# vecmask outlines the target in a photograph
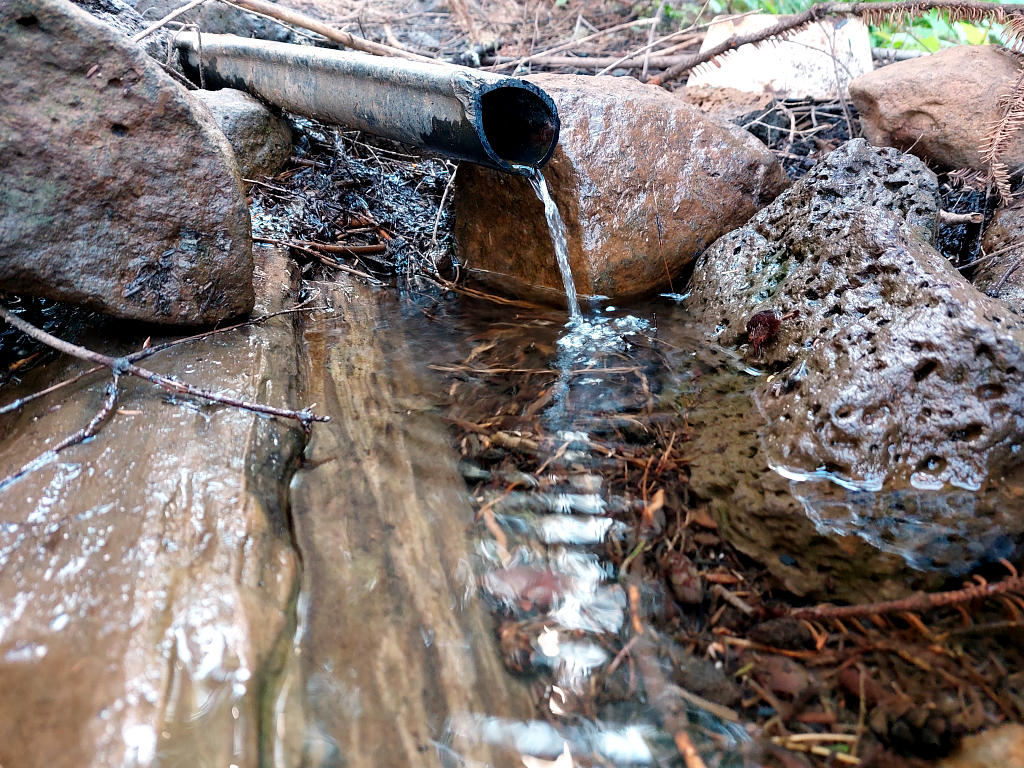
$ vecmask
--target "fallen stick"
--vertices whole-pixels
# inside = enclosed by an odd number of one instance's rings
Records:
[[[530,60],[531,64],[553,68],[572,67],[583,67],[608,68],[637,69],[643,68],[644,56],[640,54],[624,59],[611,56],[561,56],[557,55],[547,56],[538,56]],[[677,64],[688,61],[693,55],[680,55],[664,56],[652,55],[649,60],[649,66],[658,69],[666,69]],[[488,65],[497,65],[511,63],[519,60],[513,57],[498,56],[485,59],[484,63]]]
[[[191,1],[177,8],[169,13],[140,32],[130,38],[131,42],[138,43],[147,36],[188,11],[206,2],[208,0],[191,0]]]
[[[305,306],[308,301],[293,307],[260,316],[246,321],[181,338],[176,339],[154,346],[149,346],[125,356],[129,361],[136,362],[170,348],[234,330],[256,325],[281,315],[327,308]],[[37,399],[59,390],[104,369],[105,365],[95,365],[70,378],[52,385],[44,389],[14,400],[0,407],[0,415],[17,410]]]
[[[804,619],[843,618],[907,612],[911,613],[968,602],[978,599],[1009,592],[1024,592],[1024,577],[1015,575],[998,582],[978,584],[954,591],[931,593],[917,593],[906,598],[884,602],[842,606],[826,604],[798,610],[788,614],[791,618]]]
[[[646,81],[650,84],[663,85],[676,79],[692,69],[742,45],[760,43],[776,37],[783,38],[810,24],[828,17],[839,16],[864,16],[869,19],[878,18],[886,14],[901,15],[919,14],[932,9],[944,11],[955,19],[990,17],[997,21],[1002,21],[1015,14],[1024,14],[1024,4],[997,4],[975,0],[894,0],[889,2],[829,2],[817,3],[801,13],[780,17],[778,22],[758,32],[732,37],[706,51],[699,53]]]
[[[319,250],[294,242],[275,239],[254,237],[253,242],[288,247],[308,254],[326,266],[370,281],[379,284],[378,280],[368,273],[357,270],[327,256]]]
[[[0,307],[0,318],[32,338],[60,352],[109,368],[116,377],[127,374],[146,380],[172,393],[187,395],[254,412],[298,421],[308,433],[313,423],[329,421],[329,417],[316,415],[307,409],[296,411],[243,400],[196,387],[136,365],[127,357],[111,357],[60,339],[27,322],[4,308]]]
[[[686,768],[706,768],[706,765],[698,753],[689,736],[685,731],[681,730],[675,733],[674,740],[677,750],[684,760]]]
[[[306,250],[316,250],[331,253],[340,253],[352,255],[368,255],[385,253],[387,248],[386,244],[382,243],[363,245],[330,244],[313,241],[288,241],[269,238],[254,237],[253,242],[285,246]]]
[[[225,3],[251,12],[268,16],[278,20],[316,33],[330,40],[346,47],[375,55],[397,57],[425,63],[438,64],[437,60],[387,45],[354,36],[303,13],[265,0],[219,0]]]
[[[521,65],[535,61],[539,58],[545,57],[571,49],[604,36],[635,26],[650,24],[654,21],[651,17],[621,23],[598,31],[584,37],[572,40],[552,47],[540,52],[523,57],[515,58],[510,61],[492,65],[491,68],[502,68],[514,63],[516,69]]]
[[[939,210],[937,216],[939,222],[948,225],[956,225],[968,223],[976,224],[980,224],[984,222],[984,213],[980,212],[958,213],[943,210]]]
[[[0,480],[0,490],[4,489],[21,477],[51,460],[61,451],[67,448],[78,444],[95,435],[101,426],[113,411],[116,404],[118,394],[119,374],[114,370],[111,381],[107,386],[104,401],[100,409],[88,423],[85,427],[70,435],[47,451],[24,464],[12,474]]]

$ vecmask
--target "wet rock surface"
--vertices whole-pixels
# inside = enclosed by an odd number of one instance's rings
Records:
[[[446,751],[500,766],[521,764],[507,756],[495,756],[486,745],[448,744],[455,722],[477,718],[524,718],[532,709],[525,688],[505,675],[482,603],[469,599],[459,575],[470,555],[466,529],[474,517],[443,422],[427,411],[426,386],[413,360],[396,297],[352,281],[319,285],[321,300],[334,310],[309,325],[304,336],[310,360],[310,395],[333,419],[317,427],[306,450],[306,467],[294,476],[290,496],[296,540],[303,562],[304,628],[287,684],[296,694],[287,711],[284,730],[297,742],[286,745],[298,764],[365,766],[448,766]]]
[[[985,232],[981,248],[987,256],[977,267],[972,280],[979,289],[987,295],[1001,300],[1019,314],[1024,315],[1024,209],[1016,206],[998,210]]]
[[[193,324],[214,322],[248,311],[253,305],[251,243],[248,212],[229,145],[208,114],[196,109],[188,94],[143,53],[112,29],[64,0],[12,0],[0,8],[0,38],[5,64],[0,75],[0,174],[5,182],[0,192],[0,288],[84,305],[121,317],[166,323]]]
[[[192,95],[208,108],[233,148],[241,176],[247,178],[273,175],[281,169],[291,156],[292,150],[291,130],[286,121],[253,96],[234,89],[223,89],[216,91],[197,90]]]
[[[821,531],[809,520],[804,505],[794,496],[791,481],[769,469],[769,461],[758,433],[765,423],[751,400],[749,387],[741,387],[734,375],[706,381],[701,394],[686,412],[687,422],[693,430],[690,484],[696,494],[709,500],[709,510],[719,524],[723,539],[745,554],[762,563],[792,593],[859,602],[898,597],[914,589],[937,585],[937,580],[909,571],[898,555],[881,552],[855,534]]]
[[[567,227],[570,263],[580,295],[637,296],[664,286],[719,236],[742,223],[787,186],[785,175],[767,148],[744,130],[721,123],[656,87],[641,85],[631,78],[537,75],[529,79],[549,93],[556,103],[562,124],[558,148],[543,172]],[[519,294],[557,300],[564,292],[542,207],[527,180],[463,164],[456,179],[455,230],[460,255],[475,278]]]
[[[1014,504],[999,503],[977,491],[993,480],[1004,492],[1015,486],[1024,427],[1024,401],[1020,396],[1024,366],[1024,332],[1020,318],[973,287],[928,244],[935,210],[935,177],[916,159],[857,140],[845,144],[746,226],[720,239],[699,261],[693,277],[693,309],[714,331],[716,341],[728,346],[748,342],[750,319],[765,311],[780,319],[775,333],[747,346],[747,359],[773,372],[733,414],[723,409],[731,436],[710,417],[694,439],[701,447],[693,466],[693,487],[710,498],[741,550],[754,554],[800,591],[829,582],[821,562],[834,556],[858,560],[844,570],[892,574],[892,557],[866,558],[863,545],[848,538],[851,533],[919,568],[966,569],[987,557],[1007,556],[1024,524]],[[740,468],[730,468],[717,451],[730,451]],[[839,533],[841,537],[819,543],[818,534]]]
[[[1011,90],[1019,74],[1015,55],[996,46],[956,46],[933,54],[896,63],[857,78],[850,85],[851,98],[859,113],[864,134],[874,145],[896,147],[948,168],[987,168],[980,158],[988,128],[1004,114],[998,100]],[[1012,170],[1024,163],[1024,137],[1019,135],[1000,159]]]
[[[301,449],[302,434],[288,423],[183,399],[173,400],[147,383],[123,381],[120,409],[92,440],[71,448],[0,490],[0,600],[6,608],[0,623],[0,764],[28,768],[170,764],[258,766],[265,698],[275,693],[271,671],[279,645],[290,640],[297,562],[290,540],[283,485]],[[295,407],[297,370],[293,315],[284,315],[256,328],[233,331],[166,351],[147,360],[147,366],[197,384],[286,407]],[[0,420],[0,477],[10,473],[89,421],[103,398],[107,378],[98,373]],[[285,255],[260,248],[261,309],[272,310],[293,303],[294,272]],[[80,371],[84,365],[63,360],[33,371],[19,389],[4,387],[3,403]],[[90,343],[112,354],[138,348],[146,334],[116,343],[93,338]]]

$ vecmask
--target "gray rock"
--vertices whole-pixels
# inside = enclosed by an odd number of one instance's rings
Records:
[[[259,100],[245,92],[233,89],[224,89],[216,91],[199,90],[191,93],[208,108],[233,148],[241,175],[246,178],[276,174],[291,157],[292,149],[291,130],[286,121],[275,114]]]
[[[570,262],[579,293],[621,297],[641,295],[666,284],[716,238],[742,223],[789,184],[780,166],[766,147],[746,131],[713,119],[657,87],[643,85],[631,78],[540,75],[528,78],[549,93],[558,107],[562,128],[556,154],[542,171],[567,227]],[[550,299],[563,296],[562,284],[541,204],[527,180],[464,164],[456,177],[455,230],[459,252],[473,276],[519,294]]]
[[[846,589],[853,592],[895,573],[892,557],[871,555],[871,548],[899,555],[914,567],[965,570],[987,556],[1002,556],[1024,529],[1024,516],[992,496],[1014,489],[1024,438],[1024,322],[999,302],[982,295],[928,244],[936,205],[934,176],[917,159],[855,140],[841,147],[746,226],[720,239],[699,259],[692,285],[694,307],[727,346],[748,340],[747,323],[760,312],[793,313],[757,351],[749,344],[746,357],[773,373],[727,421],[731,427],[714,426],[715,414],[704,416],[707,443],[694,463],[692,485],[698,493],[710,495],[740,548],[760,558],[803,592],[825,587],[832,564],[846,557],[860,561],[845,568]],[[746,467],[723,470],[726,454]]]
[[[146,55],[117,32],[64,0],[11,0],[0,6],[0,47],[5,52],[0,81],[0,288],[12,292],[39,295],[85,305],[121,317],[167,323],[194,324],[215,322],[250,310],[253,302],[251,240],[247,207],[228,143],[207,112],[196,109],[190,97]]]
[[[983,235],[983,251],[989,256],[977,266],[973,279],[975,286],[987,295],[1001,300],[1019,314],[1024,315],[1024,211],[1019,205],[998,210]]]
[[[864,211],[888,215],[910,228],[913,238],[927,243],[933,240],[938,206],[936,177],[921,161],[892,149],[878,149],[857,138],[831,153],[802,179],[745,225],[717,241],[696,263],[692,284],[694,294],[689,305],[702,316],[716,319],[718,343],[734,346],[746,340],[746,323],[757,311],[774,310],[781,314],[796,310],[799,316],[784,323],[775,343],[765,346],[757,360],[763,365],[789,364],[804,351],[806,339],[843,330],[856,307],[864,305],[863,293],[874,288],[876,275],[868,274],[849,280],[850,255],[845,249],[851,228]],[[821,246],[839,253],[830,259],[822,255]],[[796,281],[806,282],[806,288],[795,290]],[[873,261],[873,253],[863,257]]]
[[[125,0],[71,0],[74,4],[102,21],[106,24],[129,38],[145,29],[154,19],[148,21]],[[167,27],[152,31],[141,43],[148,54],[159,60],[165,60],[170,34]]]

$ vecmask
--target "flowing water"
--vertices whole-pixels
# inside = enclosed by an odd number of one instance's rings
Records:
[[[582,320],[582,315],[579,304],[575,285],[569,262],[566,228],[555,202],[551,196],[542,172],[537,168],[530,177],[531,184],[543,205],[548,226],[558,265],[565,289],[566,299],[571,324],[575,324]]]
[[[372,389],[407,380],[393,406],[354,398],[353,365],[339,365],[335,383],[341,396],[313,391],[319,402],[347,402],[336,421],[368,420],[376,440],[367,453],[410,480],[394,502],[380,492],[381,478],[364,500],[358,464],[336,459],[342,445],[360,442],[347,436],[311,462],[319,468],[292,488],[316,488],[316,503],[304,507],[300,496],[292,496],[305,571],[312,575],[300,598],[296,656],[312,669],[288,685],[306,700],[306,723],[296,725],[283,706],[275,730],[285,733],[306,729],[307,763],[395,764],[389,733],[409,713],[429,754],[415,764],[450,766],[483,764],[529,768],[676,764],[679,734],[687,734],[709,768],[754,765],[748,728],[735,711],[734,684],[713,661],[657,631],[657,616],[676,610],[671,597],[617,565],[608,553],[642,551],[634,520],[647,503],[635,487],[618,482],[631,444],[651,452],[651,431],[683,421],[675,403],[702,395],[710,381],[728,380],[743,397],[767,374],[750,366],[736,352],[709,345],[677,295],[631,307],[593,309],[566,329],[563,315],[550,311],[509,310],[460,300],[439,302],[414,296],[379,317],[354,317],[328,333],[330,353],[371,366]],[[438,414],[455,427],[460,473],[472,495],[468,544],[451,520],[461,503],[452,493],[453,460],[443,435],[423,436],[423,414]],[[436,571],[454,592],[431,599],[469,628],[461,635],[444,632],[416,595],[417,582],[432,583]],[[358,525],[336,511],[328,524],[306,530],[308,517],[342,499],[354,500]],[[325,573],[358,565],[359,588],[332,586]],[[400,659],[399,675],[363,672],[377,655]],[[387,353],[371,359],[350,350],[377,338],[385,327]],[[429,548],[401,546],[401,557],[417,558],[403,569],[388,538],[430,541]],[[472,666],[491,651],[505,664],[502,676]],[[416,448],[408,458],[391,459],[395,443],[413,440]],[[448,668],[460,668],[464,689],[445,681]],[[357,637],[345,641],[337,627],[349,632],[357,616]],[[713,569],[716,555],[707,552],[701,568]],[[520,686],[526,686],[531,704],[523,710]],[[379,565],[366,561],[372,549],[380,549]],[[688,621],[706,621],[697,605]],[[407,605],[395,604],[406,591],[414,595]],[[813,480],[800,478],[803,496]],[[439,546],[442,557],[422,559]]]

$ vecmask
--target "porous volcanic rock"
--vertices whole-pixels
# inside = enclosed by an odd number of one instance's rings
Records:
[[[766,147],[744,130],[718,121],[656,87],[642,85],[632,78],[539,75],[529,78],[553,97],[561,119],[561,134],[554,156],[542,171],[567,227],[569,258],[579,293],[623,298],[644,294],[666,284],[719,236],[741,224],[784,189],[788,182],[781,168]],[[460,256],[474,277],[521,295],[557,300],[564,292],[541,203],[526,179],[464,164],[456,177],[455,230]]]
[[[858,110],[864,135],[875,145],[897,147],[945,168],[986,168],[980,157],[988,128],[1003,115],[998,100],[1013,88],[1019,73],[1019,66],[1014,55],[995,46],[956,46],[933,54],[895,63],[856,78],[849,86],[851,98]],[[1024,164],[1024,134],[1018,134],[1000,158],[1011,170]]]
[[[1024,208],[1015,206],[998,210],[984,233],[983,248],[988,257],[979,264],[973,276],[973,281],[977,288],[987,295],[1001,300],[1019,314],[1024,315]]]
[[[117,316],[156,322],[187,324],[212,323],[250,310],[253,304],[251,239],[248,212],[230,147],[208,112],[197,108],[186,92],[124,36],[64,0],[11,0],[0,6],[0,45],[5,55],[0,73],[0,284],[1,289],[85,305]]]
[[[698,261],[691,286],[693,307],[720,344],[735,345],[746,341],[746,323],[760,311],[789,316],[758,350],[747,346],[747,358],[773,374],[739,396],[742,405],[720,418],[712,410],[690,421],[698,424],[691,483],[697,493],[712,498],[712,505],[734,545],[763,561],[797,591],[829,590],[850,595],[904,590],[912,580],[877,584],[895,574],[894,553],[915,567],[964,571],[986,557],[1006,556],[1024,528],[1020,505],[993,500],[992,494],[1020,494],[1020,455],[1024,435],[1024,321],[970,284],[929,244],[936,206],[936,178],[918,159],[856,140],[843,145],[745,226],[718,240]],[[849,559],[837,576],[832,564]]]
[[[199,90],[193,93],[211,112],[233,148],[241,175],[246,178],[257,176],[272,175],[282,168],[291,156],[292,148],[291,130],[286,121],[274,113],[258,99],[243,91],[226,88],[217,91]]]

